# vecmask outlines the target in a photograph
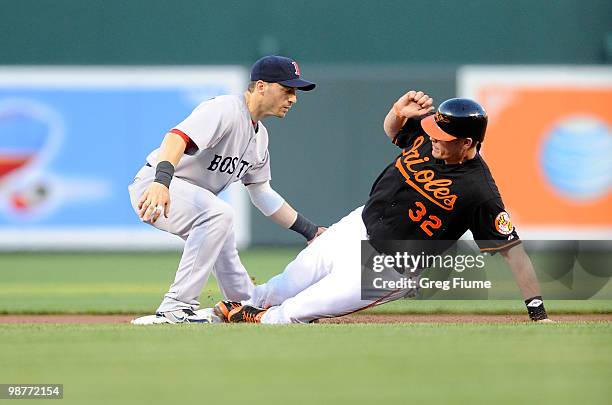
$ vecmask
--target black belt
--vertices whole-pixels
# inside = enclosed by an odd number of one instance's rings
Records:
[[[151,167],[153,166],[151,165],[150,165],[147,161],[146,166]]]

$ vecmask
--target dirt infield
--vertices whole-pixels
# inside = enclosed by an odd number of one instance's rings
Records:
[[[530,322],[525,315],[491,315],[469,314],[354,314],[338,318],[322,319],[319,323],[334,324],[364,324],[373,323],[377,324],[386,323],[417,323],[421,322],[428,323],[497,323]],[[138,315],[0,315],[0,324],[113,324],[128,323]],[[561,314],[550,316],[554,320],[563,322],[600,321],[612,321],[612,314]]]
[[[321,320],[321,323],[344,324],[367,323],[454,323],[497,323],[530,322],[526,315],[469,314],[361,314]],[[551,319],[558,321],[569,322],[592,321],[612,321],[612,314],[562,314],[558,315],[550,315]]]
[[[128,323],[137,316],[131,315],[92,315],[70,314],[60,314],[56,315],[0,315],[0,324],[49,324],[53,323],[66,324],[105,324]]]

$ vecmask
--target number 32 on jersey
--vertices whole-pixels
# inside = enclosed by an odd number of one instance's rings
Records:
[[[421,221],[427,212],[425,205],[418,201],[414,204],[416,205],[416,210],[410,209],[408,213],[411,220],[416,223],[420,222],[420,227],[429,237],[433,237],[433,233],[432,229],[436,229],[441,228],[442,222],[438,216],[434,215],[429,215],[422,223]]]

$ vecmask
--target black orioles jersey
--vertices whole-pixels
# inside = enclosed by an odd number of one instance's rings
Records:
[[[393,142],[404,150],[379,176],[373,185],[369,198],[363,210],[362,217],[371,240],[429,240],[456,241],[469,229],[481,250],[494,252],[521,243],[504,207],[500,194],[488,167],[478,152],[474,158],[461,164],[446,164],[432,156],[432,143],[421,127],[419,119],[410,119],[402,128]]]

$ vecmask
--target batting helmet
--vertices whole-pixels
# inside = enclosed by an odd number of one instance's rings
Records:
[[[422,128],[428,135],[437,140],[450,141],[459,138],[471,138],[478,143],[484,140],[488,119],[486,111],[476,102],[470,99],[464,98],[454,98],[445,101],[439,106],[435,114],[429,116],[421,121]]]

